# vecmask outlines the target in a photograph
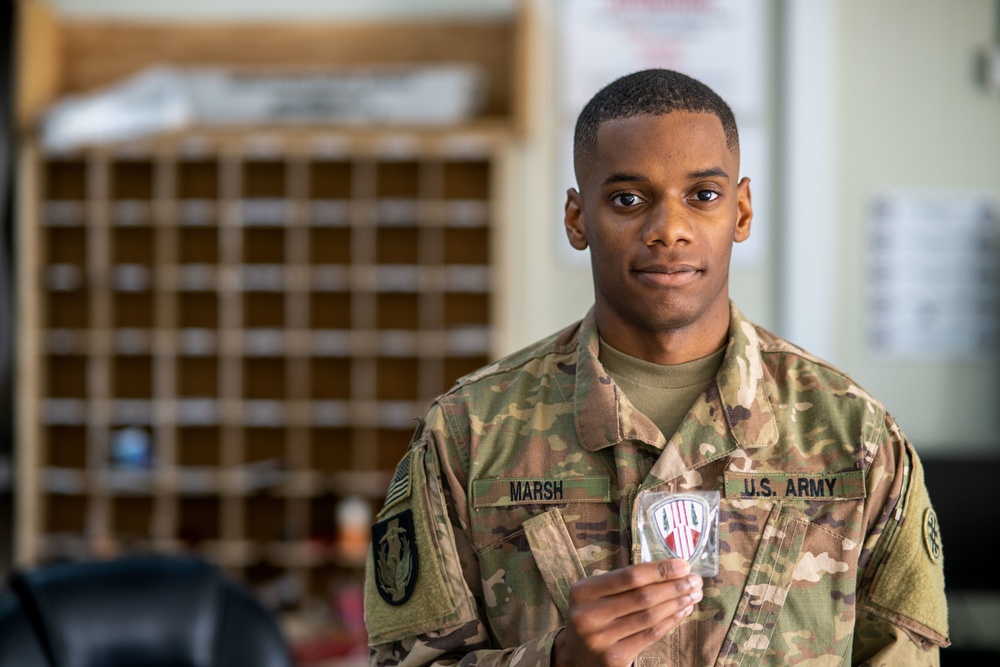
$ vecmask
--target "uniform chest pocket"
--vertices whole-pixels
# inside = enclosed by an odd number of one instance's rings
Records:
[[[765,503],[723,499],[722,514],[728,519],[720,524],[720,543],[727,543],[720,558],[720,576],[713,582],[718,592],[717,603],[733,614],[716,665],[787,665],[793,656],[809,655],[821,645],[823,655],[840,655],[849,650],[854,613],[851,597],[856,573],[857,543],[827,528],[793,503]],[[850,501],[838,501],[832,513],[842,518],[856,504]],[[752,553],[754,558],[750,563],[736,556]],[[749,541],[758,534],[760,538],[755,550]]]
[[[560,508],[555,507],[525,520],[521,529],[478,553],[486,608],[492,631],[497,641],[504,646],[518,645],[530,638],[563,625],[568,606],[570,585],[587,575],[565,524]]]

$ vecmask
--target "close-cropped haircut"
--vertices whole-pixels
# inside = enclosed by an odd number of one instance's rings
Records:
[[[577,120],[574,135],[574,163],[578,168],[581,159],[596,150],[599,126],[606,121],[646,114],[651,115],[663,115],[676,112],[710,113],[719,118],[725,134],[728,148],[739,159],[739,140],[736,122],[730,107],[718,94],[705,84],[687,75],[669,69],[647,69],[623,76],[610,83],[595,94],[582,110]]]

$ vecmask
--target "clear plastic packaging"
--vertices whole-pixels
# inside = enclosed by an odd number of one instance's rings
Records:
[[[638,496],[638,515],[637,519],[642,561],[646,562],[671,558],[681,558],[691,563],[691,572],[703,576],[716,576],[718,572],[718,516],[720,495],[718,491],[700,491],[670,492],[642,491]]]

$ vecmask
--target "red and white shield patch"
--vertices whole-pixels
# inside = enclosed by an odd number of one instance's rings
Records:
[[[707,502],[699,496],[689,495],[675,495],[658,503],[651,508],[654,525],[670,556],[691,561],[700,554],[708,536],[708,532],[706,523],[709,516],[709,508]]]

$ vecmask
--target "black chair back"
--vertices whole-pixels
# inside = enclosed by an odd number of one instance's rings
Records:
[[[276,620],[248,590],[212,565],[196,558],[154,555],[125,557],[118,560],[52,564],[12,576],[8,590],[0,599],[0,667],[292,667],[291,653]]]

